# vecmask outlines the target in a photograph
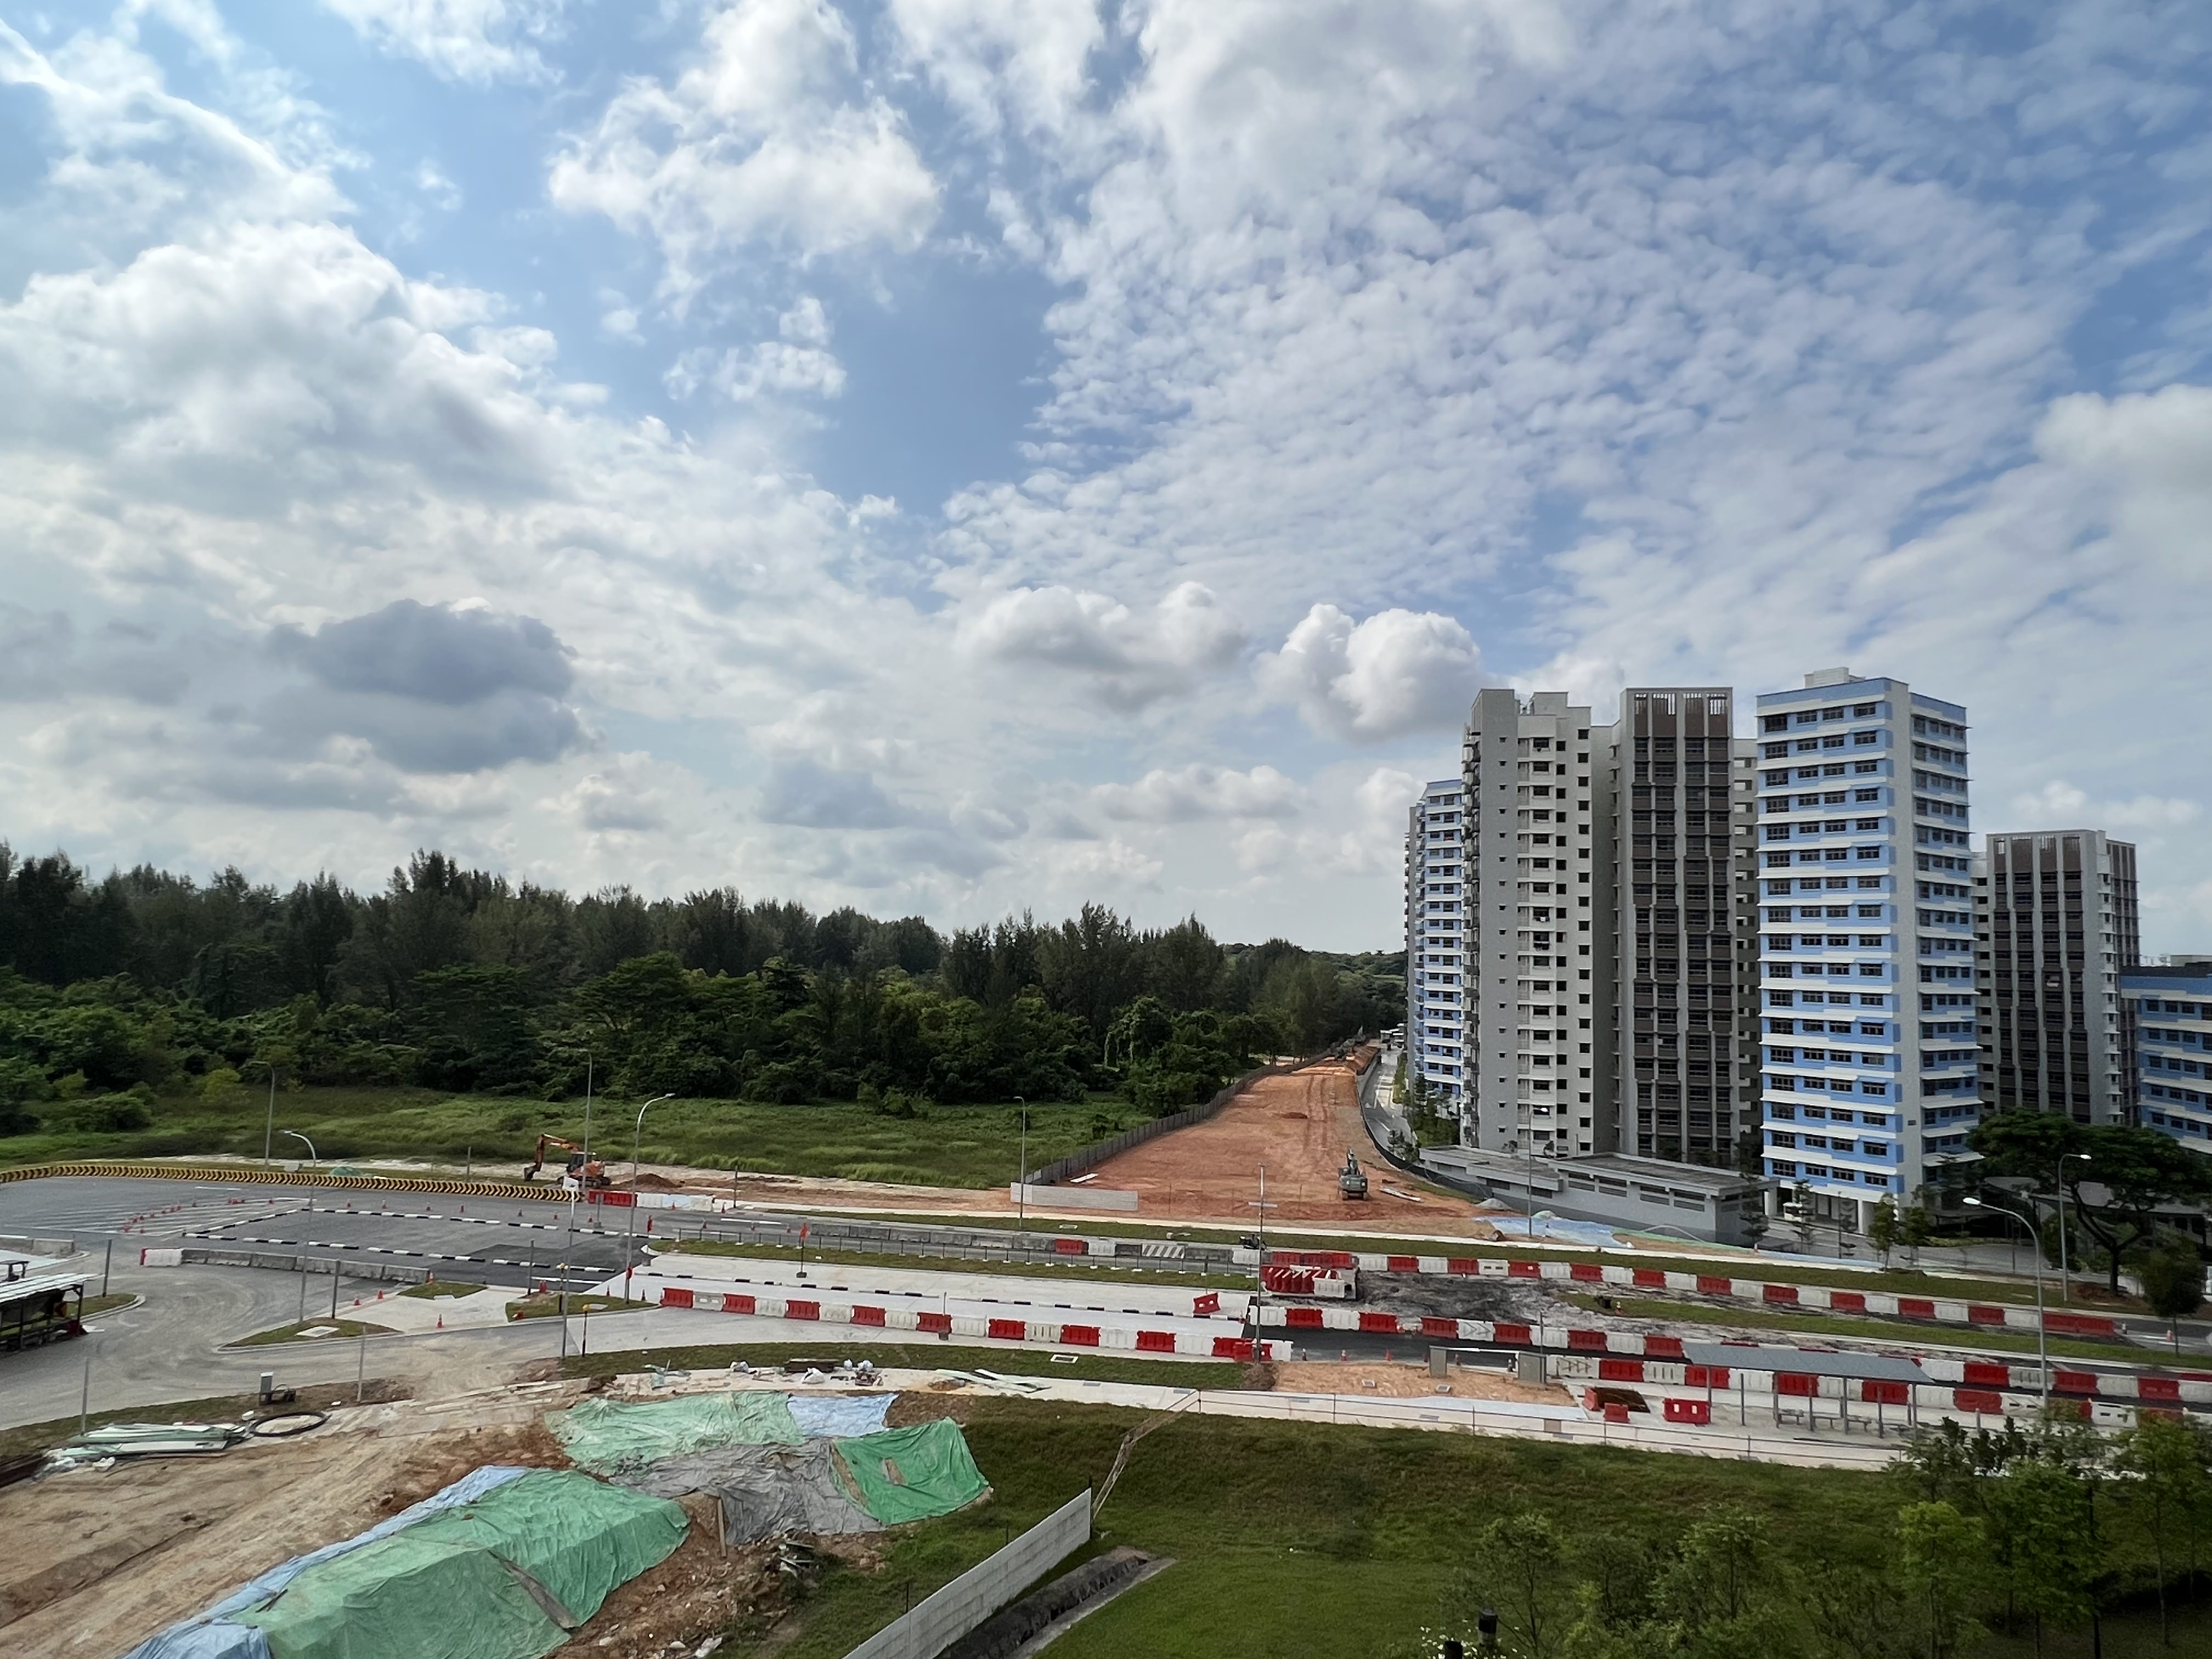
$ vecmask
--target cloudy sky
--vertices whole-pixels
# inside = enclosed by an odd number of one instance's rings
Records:
[[[1395,943],[1401,811],[1419,780],[1450,769],[1469,694],[1486,683],[1611,699],[1626,682],[1783,686],[1832,663],[1902,677],[1971,708],[1982,828],[2103,824],[2143,846],[2149,949],[2212,945],[2212,766],[2203,732],[2212,608],[2212,17],[2199,0],[1947,5],[1848,0],[318,0],[0,1],[0,835],[21,850],[372,882],[416,845],[568,887],[719,885],[953,922],[1100,897],[1159,921],[1196,909],[1222,933],[1360,949]]]

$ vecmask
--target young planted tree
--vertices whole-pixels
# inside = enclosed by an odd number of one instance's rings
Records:
[[[1944,1659],[1957,1654],[1978,1629],[1972,1615],[1972,1605],[1986,1571],[1986,1539],[1981,1522],[1962,1515],[1948,1502],[1908,1504],[1899,1510],[1895,1534],[1899,1579],[1914,1600],[1919,1624],[1919,1650],[1925,1659]]]
[[[2035,1650],[2041,1655],[2045,1625],[2070,1630],[2087,1622],[2095,1613],[2092,1585],[2102,1565],[2102,1552],[2092,1511],[2092,1489],[2081,1478],[2059,1462],[2031,1457],[2013,1465],[1996,1484],[1991,1504],[2007,1540],[2002,1565],[2010,1601],[2033,1620]]]
[[[2168,1318],[2174,1353],[2179,1354],[2178,1321],[2197,1312],[2203,1304],[2204,1266],[2202,1253],[2192,1239],[2177,1231],[2166,1230],[2160,1234],[2156,1243],[2140,1261],[2138,1273],[2147,1305],[2154,1316]]]
[[[1562,1571],[1565,1542],[1549,1517],[1534,1510],[1522,1510],[1492,1520],[1477,1538],[1473,1573],[1462,1595],[1475,1605],[1493,1607],[1499,1613],[1501,1633],[1515,1659],[1546,1659],[1562,1651],[1568,1588]]]
[[[2212,1464],[2212,1437],[2197,1419],[2147,1415],[2120,1437],[2112,1458],[2129,1504],[2142,1512],[2153,1543],[2162,1642],[2172,1645],[2166,1591],[2170,1544],[2177,1529],[2185,1539],[2185,1565],[2191,1577],[2196,1573],[2197,1525],[2212,1504],[2212,1480],[2207,1477]]]

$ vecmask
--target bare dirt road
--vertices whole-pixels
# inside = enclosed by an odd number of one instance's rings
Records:
[[[1097,1166],[1097,1187],[1136,1190],[1144,1218],[1251,1223],[1259,1218],[1259,1175],[1265,1167],[1268,1222],[1332,1223],[1350,1227],[1405,1225],[1435,1232],[1477,1236],[1487,1230],[1475,1202],[1430,1189],[1406,1198],[1384,1190],[1417,1191],[1413,1182],[1367,1155],[1371,1147],[1359,1120],[1356,1073],[1346,1062],[1320,1062],[1297,1072],[1260,1078],[1211,1120],[1150,1140]],[[1360,1153],[1370,1180],[1370,1198],[1361,1201],[1345,1200],[1336,1183],[1347,1149]]]

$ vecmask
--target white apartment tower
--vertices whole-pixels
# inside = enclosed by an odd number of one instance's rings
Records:
[[[1802,1194],[1814,1213],[1864,1231],[1883,1197],[1911,1203],[1947,1164],[1966,1157],[1966,1137],[1980,1115],[1966,711],[1887,678],[1864,678],[1838,668],[1808,675],[1803,687],[1758,698],[1762,1129],[1765,1173]]]
[[[1562,1157],[1614,1150],[1611,1027],[1613,803],[1608,763],[1612,729],[1591,727],[1590,711],[1558,691],[1517,696],[1504,689],[1480,691],[1474,705],[1463,750],[1465,902],[1464,964],[1467,1101],[1462,1141],[1489,1151]]]
[[[1422,1079],[1440,1108],[1457,1116],[1465,1101],[1468,1073],[1464,939],[1466,809],[1462,781],[1455,778],[1429,783],[1410,812],[1406,847],[1406,934],[1407,944],[1407,1064],[1409,1079]]]

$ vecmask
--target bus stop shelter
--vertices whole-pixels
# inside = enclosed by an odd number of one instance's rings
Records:
[[[0,1352],[18,1350],[82,1334],[82,1295],[88,1275],[48,1275],[37,1277],[21,1276],[0,1280]]]
[[[1772,1376],[1776,1423],[1792,1401],[1801,1402],[1810,1427],[1820,1410],[1831,1407],[1847,1431],[1855,1401],[1879,1432],[1887,1426],[1887,1409],[1902,1407],[1906,1427],[1917,1425],[1917,1387],[1931,1380],[1915,1361],[1883,1355],[1800,1348],[1686,1341],[1682,1347],[1689,1366],[1703,1369],[1709,1382],[1716,1373],[1767,1372]],[[1831,1378],[1836,1382],[1832,1390],[1822,1385]]]

